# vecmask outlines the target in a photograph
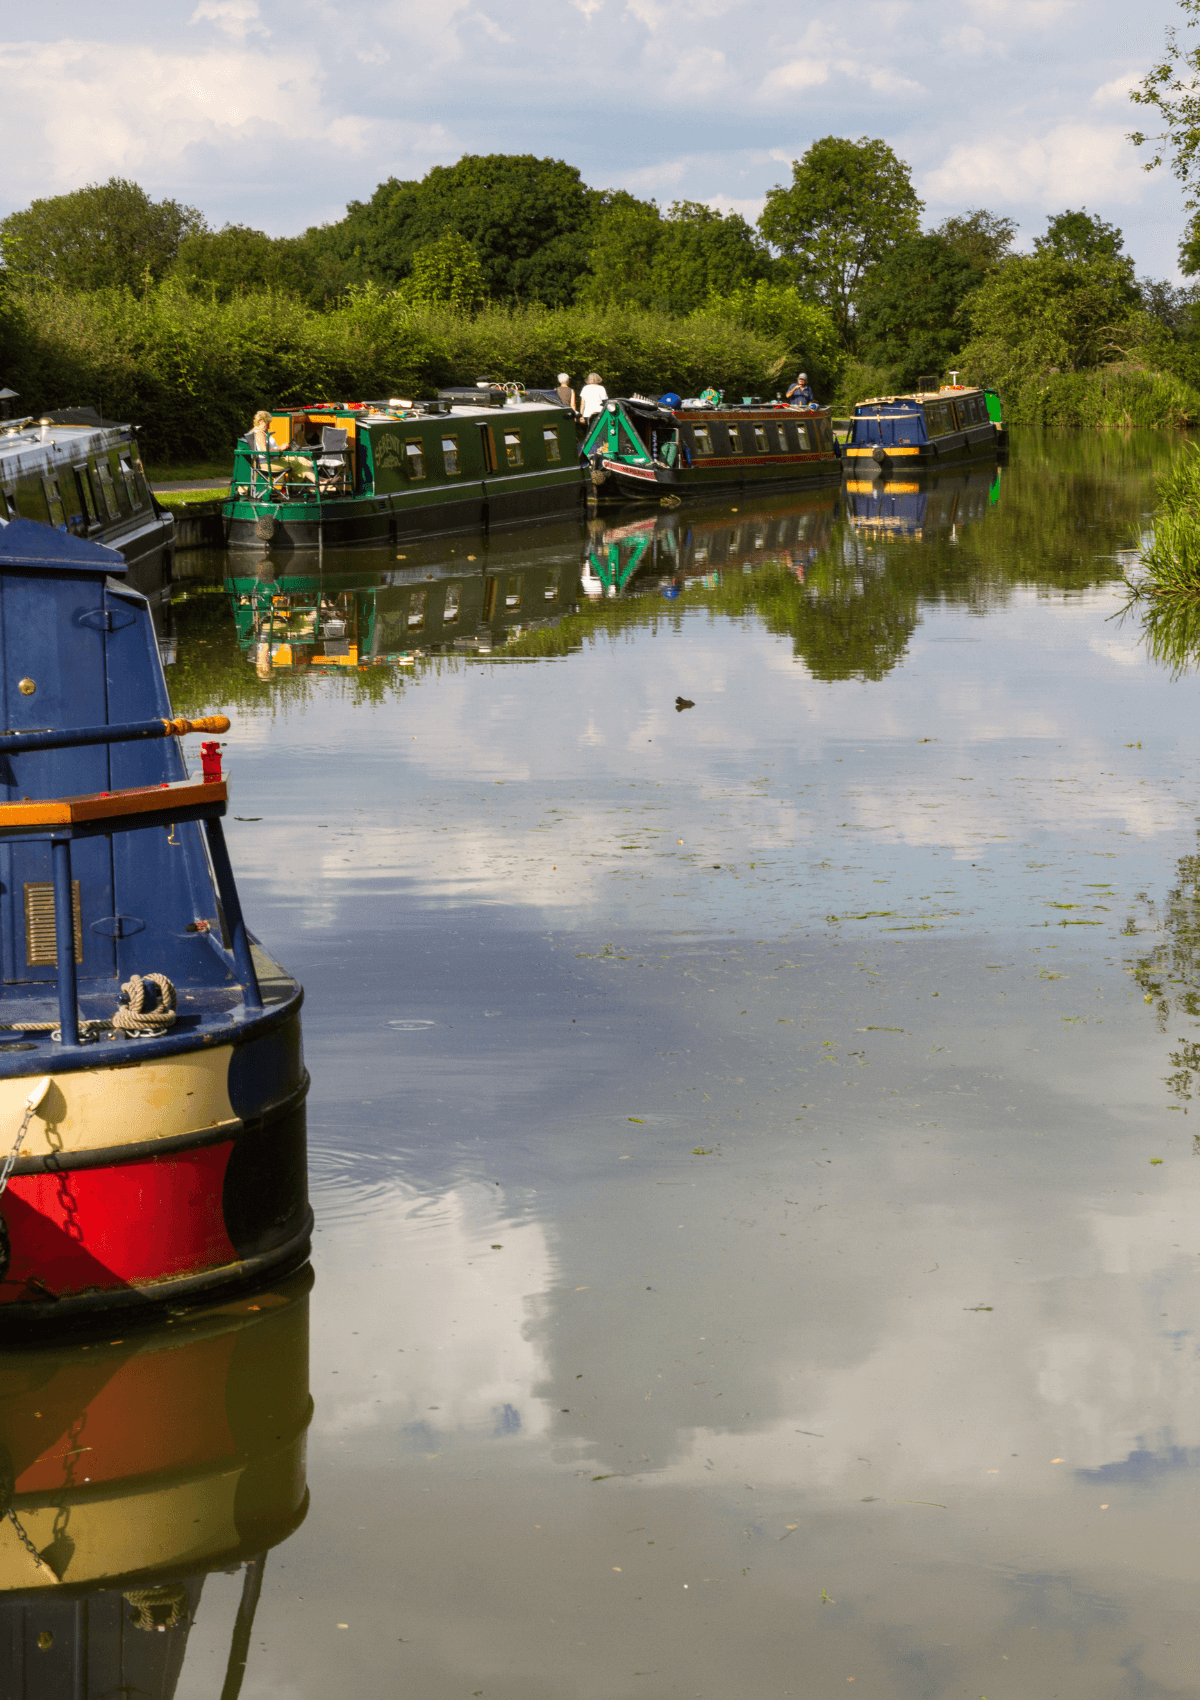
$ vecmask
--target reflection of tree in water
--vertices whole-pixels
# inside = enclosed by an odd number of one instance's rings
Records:
[[[1148,1003],[1153,1004],[1159,1030],[1166,1034],[1173,1016],[1200,1019],[1200,854],[1192,854],[1179,859],[1176,881],[1160,907],[1144,893],[1138,893],[1139,915],[1130,915],[1122,931],[1130,938],[1151,930],[1159,936],[1146,952],[1132,960],[1130,968]],[[1200,1081],[1200,1039],[1179,1038],[1169,1056],[1174,1072],[1165,1078],[1168,1086],[1181,1101],[1191,1100]]]

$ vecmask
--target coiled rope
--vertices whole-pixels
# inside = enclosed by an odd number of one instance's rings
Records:
[[[125,1002],[111,1017],[79,1019],[78,1025],[80,1040],[84,1043],[96,1040],[106,1032],[111,1039],[123,1034],[128,1037],[153,1036],[167,1032],[176,1022],[177,993],[172,981],[165,974],[151,973],[144,976],[135,974],[121,986],[121,994]],[[53,1040],[61,1040],[61,1030],[58,1021],[31,1022],[0,1023],[0,1032],[50,1033]],[[157,1005],[147,1009],[147,987],[157,988]]]
[[[134,974],[120,989],[126,1001],[125,1006],[118,1008],[111,1019],[111,1025],[115,1030],[137,1035],[156,1034],[168,1031],[176,1022],[176,990],[170,979],[164,974],[152,973],[145,976]],[[146,1009],[148,986],[158,987],[157,1007]]]

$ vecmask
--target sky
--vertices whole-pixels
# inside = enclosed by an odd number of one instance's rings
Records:
[[[978,205],[1017,220],[1024,249],[1054,212],[1083,205],[1121,228],[1141,275],[1177,278],[1177,246],[1184,221],[1181,188],[1164,168],[1146,175],[1126,134],[1149,120],[1127,95],[1161,54],[1166,27],[1185,21],[1175,0],[1150,0],[1132,9],[1120,0],[860,0],[854,7],[767,6],[739,0],[364,0],[353,7],[312,0],[124,0],[116,7],[66,0],[19,8],[10,0],[0,48],[0,214],[116,174],[199,208],[214,226],[239,222],[282,236],[334,218],[388,177],[416,178],[467,153],[516,152],[566,159],[595,188],[623,188],[661,203],[690,198],[757,217],[769,187],[790,180],[790,163],[822,135],[883,137],[909,165],[929,224]]]

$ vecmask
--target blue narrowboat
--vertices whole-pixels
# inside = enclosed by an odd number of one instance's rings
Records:
[[[990,395],[981,388],[954,384],[897,395],[870,398],[857,404],[843,451],[845,473],[854,478],[882,473],[891,476],[994,457],[1001,445],[1001,428],[993,417]]]
[[[0,526],[0,684],[5,722],[0,746],[0,1330],[38,1329],[90,1313],[147,1308],[304,1264],[310,1242],[299,987],[246,930],[222,829],[228,795],[215,737],[204,744],[200,776],[189,776],[180,742],[184,735],[229,729],[223,716],[195,723],[173,717],[148,599],[126,583],[127,561],[114,550],[28,519]]]

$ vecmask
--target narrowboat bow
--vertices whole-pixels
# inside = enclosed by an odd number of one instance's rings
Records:
[[[312,1219],[307,1200],[304,1103],[307,1086],[300,1041],[301,987],[253,941],[244,924],[221,825],[227,797],[216,740],[205,745],[202,778],[189,778],[178,739],[188,732],[228,728],[225,719],[195,723],[173,719],[147,600],[124,584],[125,561],[115,552],[35,522],[16,521],[0,529],[0,681],[7,729],[0,736],[0,1158],[0,1332],[177,1299],[295,1267],[307,1259]]]
[[[640,397],[609,399],[584,444],[598,500],[658,499],[772,487],[812,487],[841,481],[841,462],[834,440],[829,410],[748,403],[739,407],[683,408]]]

